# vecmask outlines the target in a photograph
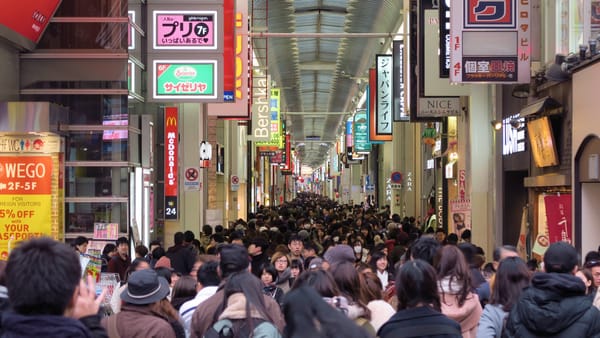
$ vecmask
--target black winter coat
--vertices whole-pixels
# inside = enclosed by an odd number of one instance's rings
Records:
[[[592,304],[590,297],[585,295],[585,286],[581,280],[573,275],[561,273],[536,273],[533,278],[531,286],[524,290],[519,300],[513,307],[507,319],[505,328],[503,332],[503,337],[517,337],[521,338],[542,336],[547,337],[562,337],[566,338],[585,337],[600,337],[600,312]]]
[[[184,246],[180,245],[176,245],[171,247],[167,250],[166,255],[170,260],[171,266],[175,271],[184,275],[189,275],[190,271],[191,271],[196,260],[196,256],[193,250],[189,247]]]
[[[377,333],[378,338],[399,338],[418,337],[425,338],[429,337],[442,338],[462,338],[461,329],[460,325],[455,321],[447,317],[443,314],[430,307],[422,306],[422,307],[400,310],[395,314],[381,327]]]

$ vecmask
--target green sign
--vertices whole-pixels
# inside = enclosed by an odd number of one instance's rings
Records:
[[[353,130],[354,138],[354,151],[357,153],[369,153],[371,150],[371,144],[369,141],[369,135],[367,114],[364,112],[360,113],[356,113],[354,116],[354,132]]]
[[[154,60],[154,87],[153,98],[170,99],[183,99],[188,98],[192,99],[213,98],[217,97],[215,88],[216,86],[217,62],[214,60],[208,60],[197,62],[174,60]]]

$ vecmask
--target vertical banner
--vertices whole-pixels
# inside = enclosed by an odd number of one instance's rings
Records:
[[[393,114],[393,122],[406,121],[410,121],[410,116],[406,113],[405,102],[405,85],[404,62],[405,59],[404,54],[404,41],[399,40],[393,41]]]
[[[545,195],[543,194],[538,195],[537,208],[537,218],[538,222],[537,227],[537,235],[532,248],[532,252],[538,255],[543,256],[550,244],[549,241],[547,220],[546,211],[546,206],[544,200]]]
[[[178,107],[166,107],[164,112],[165,118],[164,127],[165,143],[165,148],[164,152],[165,156],[164,165],[164,185],[165,207],[165,219],[170,220],[174,220],[178,218]]]
[[[531,54],[530,37],[530,0],[507,0],[491,1],[469,0],[452,0],[450,8],[451,12],[451,65],[450,78],[451,82],[522,83],[530,83],[530,58]]]
[[[354,136],[354,152],[361,154],[366,154],[370,153],[372,147],[369,141],[368,125],[366,112],[362,111],[363,112],[357,112],[354,116],[354,128],[353,132]]]
[[[449,78],[449,74],[451,62],[450,55],[450,41],[451,37],[450,32],[450,0],[440,0],[439,3],[439,49],[440,53],[439,58],[439,78]]]
[[[248,0],[235,0],[234,37],[234,83],[233,102],[227,102],[226,104],[216,103],[208,103],[208,116],[218,116],[219,118],[245,120],[250,119],[249,98],[249,58],[248,29]],[[224,36],[224,49],[228,45]],[[226,72],[226,66],[223,71]]]
[[[376,135],[392,135],[393,110],[393,60],[392,55],[384,55],[378,54],[376,57],[376,125]]]
[[[392,141],[392,134],[386,135],[377,133],[377,126],[378,120],[377,113],[377,74],[375,68],[369,68],[369,84],[366,89],[367,93],[367,98],[366,103],[368,120],[369,132],[369,139],[371,142],[382,141]]]
[[[516,246],[517,252],[523,260],[527,260],[527,242],[528,228],[527,226],[528,206],[523,207],[520,229],[518,241]]]
[[[565,241],[572,244],[571,209],[571,194],[560,194],[558,195],[546,195],[544,198],[544,203],[546,208],[546,212],[549,240],[550,244],[560,241]]]
[[[353,150],[354,143],[353,136],[353,118],[352,116],[347,119],[346,124],[346,129],[345,127],[346,133],[346,150],[348,157],[351,157]]]
[[[269,85],[270,79],[267,75],[262,77],[256,76],[252,76],[252,110],[251,108],[252,115],[251,122],[252,134],[247,138],[253,141],[262,141],[269,142],[271,135],[270,97]]]
[[[223,99],[224,102],[234,102],[235,80],[235,52],[234,54],[235,44],[235,0],[223,0],[223,32],[224,30],[223,39]]]

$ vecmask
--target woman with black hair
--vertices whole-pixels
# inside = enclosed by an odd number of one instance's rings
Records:
[[[435,269],[425,261],[417,259],[406,263],[399,270],[395,282],[398,301],[398,312],[378,330],[378,338],[396,338],[411,337],[462,338],[460,325],[441,313],[441,304],[437,286],[437,278]]]
[[[501,260],[495,275],[494,286],[490,298],[490,302],[486,304],[480,319],[477,331],[477,337],[501,337],[502,330],[504,325],[505,319],[512,308],[514,303],[518,300],[524,288],[530,285],[531,275],[524,261],[519,257],[508,257]]]
[[[354,338],[367,338],[371,336],[364,330],[355,324],[341,311],[332,311],[331,305],[325,302],[317,292],[312,288],[308,286],[301,286],[293,289],[286,295],[283,310],[286,322],[286,327],[284,333],[284,337],[291,338],[333,338],[337,337]],[[316,272],[306,272],[306,274],[320,274]]]
[[[368,264],[370,265],[372,269],[380,280],[382,284],[382,290],[386,290],[389,282],[393,280],[393,274],[390,267],[387,256],[384,252],[380,251],[374,251],[371,256]]]
[[[278,273],[274,266],[270,264],[264,265],[261,271],[261,280],[263,283],[263,292],[268,296],[274,299],[281,307],[284,293],[282,289],[278,287],[275,283],[276,282]]]

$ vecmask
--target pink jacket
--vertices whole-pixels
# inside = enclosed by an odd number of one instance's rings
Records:
[[[460,324],[463,338],[475,338],[476,336],[478,324],[482,313],[481,305],[478,296],[472,292],[468,297],[462,307],[458,307],[458,302],[457,295],[448,293],[442,294],[440,291],[441,309],[443,314],[456,321]]]

